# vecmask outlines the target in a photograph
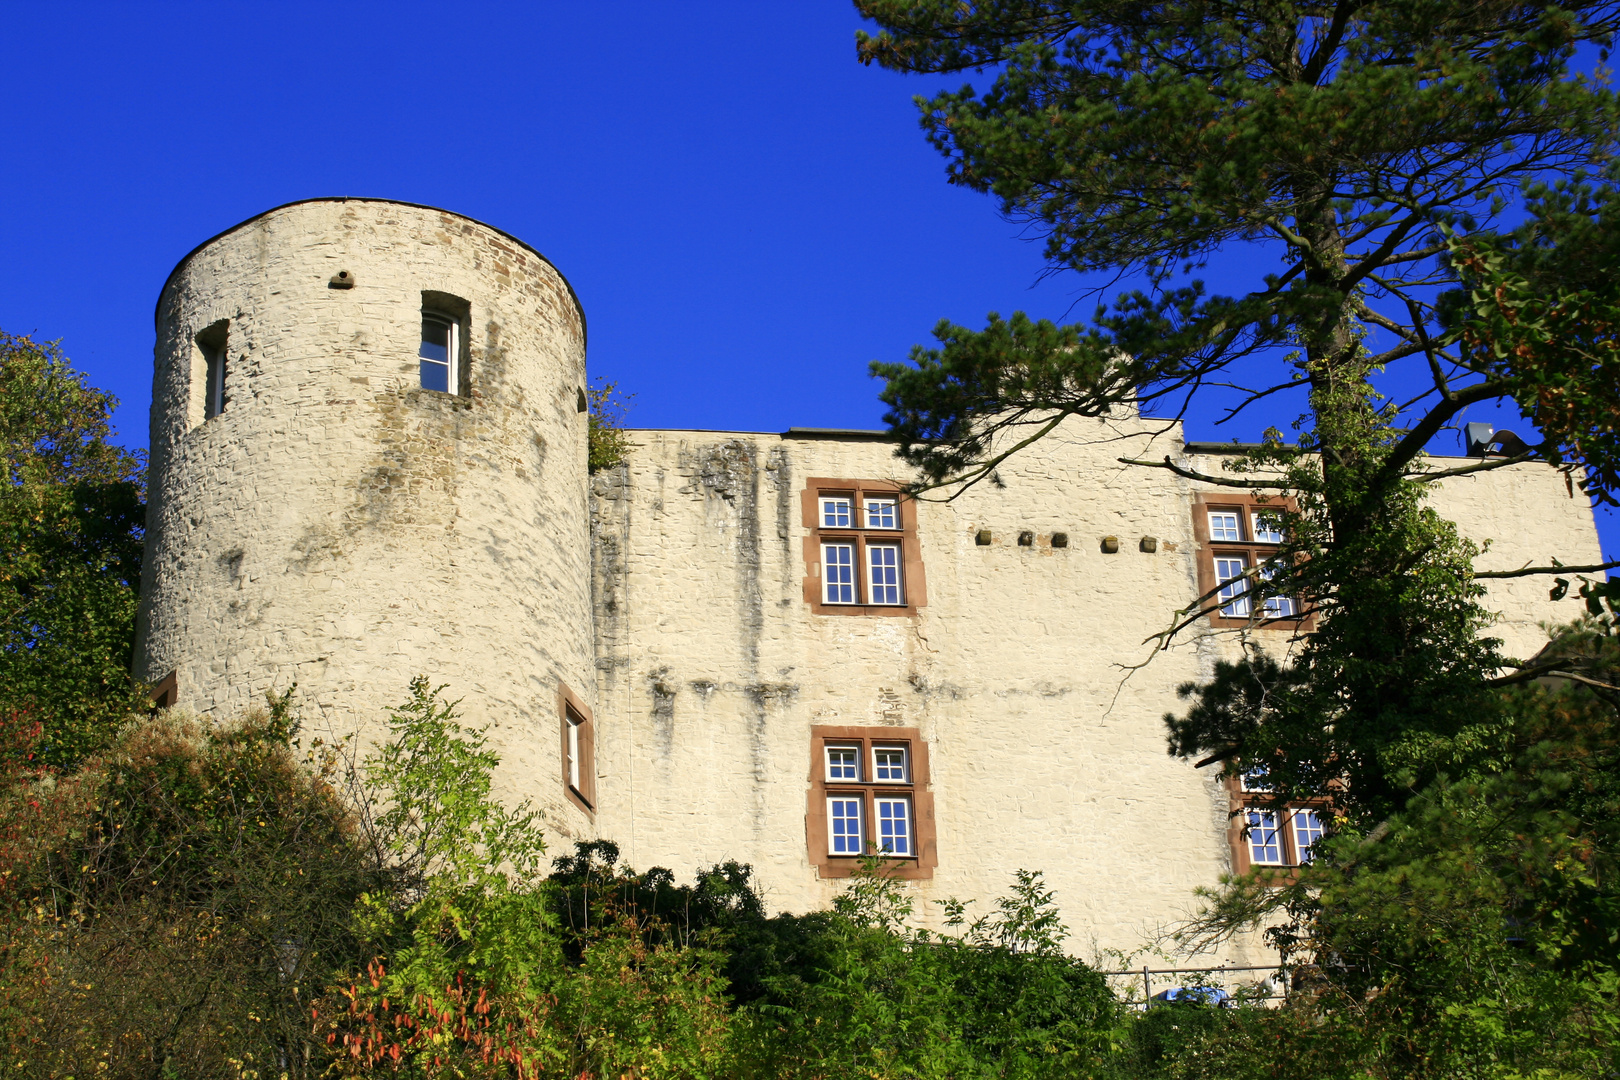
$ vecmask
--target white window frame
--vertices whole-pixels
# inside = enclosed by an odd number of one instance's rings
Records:
[[[1251,807],[1245,810],[1245,828],[1244,839],[1248,847],[1250,864],[1254,866],[1288,866],[1282,824],[1278,821],[1278,811]],[[1259,854],[1264,848],[1275,848],[1276,859],[1261,858]],[[1267,844],[1255,836],[1258,831],[1262,839],[1269,830],[1271,843]]]
[[[1326,833],[1319,811],[1311,807],[1294,808],[1290,813],[1290,825],[1296,860],[1301,866],[1311,861],[1313,857],[1310,847]],[[1315,821],[1315,827],[1311,828],[1308,824],[1302,829],[1301,822],[1310,820]]]
[[[911,799],[908,795],[883,796],[874,797],[874,845],[879,853],[908,858],[915,856],[916,841]],[[903,835],[904,848],[886,846],[886,839],[882,833],[885,821],[900,821]],[[897,818],[892,812],[897,806],[900,812]],[[885,816],[886,808],[890,813]]]
[[[905,606],[903,571],[903,558],[900,544],[888,542],[870,543],[865,544],[867,603],[883,606]],[[879,551],[892,552],[892,564],[880,564],[873,554]],[[893,583],[879,581],[880,571],[893,571]],[[880,590],[893,590],[894,599],[879,600]]]
[[[1217,599],[1220,615],[1230,618],[1247,618],[1252,610],[1249,596],[1248,559],[1246,554],[1216,552],[1212,560],[1213,567],[1218,589]],[[1223,577],[1222,564],[1236,563],[1240,569],[1237,574]]]
[[[1273,595],[1265,598],[1263,605],[1264,615],[1269,618],[1296,618],[1300,615],[1298,602],[1294,597],[1286,595]],[[1282,569],[1274,559],[1261,566],[1257,572],[1259,577],[1266,582],[1272,581]]]
[[[849,605],[861,603],[858,558],[859,545],[854,539],[846,540],[824,540],[821,545],[822,557],[822,583],[823,603],[830,605]],[[848,553],[848,563],[835,563],[828,557],[831,549],[842,549]],[[848,581],[835,581],[832,571],[834,566],[848,571]],[[848,599],[835,598],[833,588],[847,586],[849,591]]]
[[[830,784],[849,783],[860,783],[861,754],[858,746],[830,744],[825,746],[825,755],[824,766],[826,782]],[[850,762],[855,772],[854,777],[838,776],[834,774],[833,754],[850,754]],[[839,767],[843,767],[841,762]]]
[[[1284,542],[1284,536],[1280,528],[1268,527],[1262,519],[1272,516],[1266,511],[1251,511],[1250,518],[1250,525],[1252,532],[1252,542],[1258,544],[1280,544]]]
[[[829,855],[840,856],[857,856],[866,854],[865,811],[865,797],[860,794],[832,794],[827,796],[827,832]],[[839,850],[838,843],[842,839],[847,841],[849,833],[837,833],[837,822],[850,820],[847,815],[841,816],[835,813],[835,804],[849,804],[854,806],[854,831],[855,851]]]
[[[1207,512],[1209,533],[1211,542],[1240,543],[1243,539],[1241,533],[1242,513],[1230,510],[1212,510]],[[1232,536],[1224,535],[1228,531],[1223,524],[1218,530],[1216,522],[1219,519],[1230,519]]]
[[[865,528],[899,531],[901,527],[899,500],[893,497],[875,497],[864,499]],[[892,524],[874,524],[874,510],[887,507],[886,516],[891,519]]]
[[[871,747],[872,759],[872,782],[888,784],[909,784],[911,774],[908,749],[903,746],[875,744]],[[882,775],[883,770],[894,767],[889,765],[879,765],[878,753],[898,753],[900,757],[900,777],[886,777]]]
[[[459,395],[461,389],[459,368],[461,327],[459,319],[441,312],[428,309],[421,312],[423,323],[436,322],[447,327],[446,392],[453,395]],[[439,362],[420,356],[419,344],[419,365],[423,363],[437,364]]]
[[[568,727],[567,738],[567,750],[568,784],[577,792],[582,792],[581,782],[580,721],[570,714],[567,718]]]
[[[820,528],[831,529],[858,529],[856,516],[858,512],[853,495],[834,495],[819,497]],[[843,507],[843,521],[838,521],[839,511],[833,508],[839,505]],[[829,520],[830,515],[834,520]]]

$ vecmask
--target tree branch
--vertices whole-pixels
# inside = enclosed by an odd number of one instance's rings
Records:
[[[1545,574],[1569,573],[1573,574],[1594,573],[1614,568],[1620,565],[1619,559],[1598,564],[1578,565],[1558,565],[1542,567],[1523,567],[1516,570],[1475,572],[1474,578],[1503,579]]]
[[[1124,464],[1165,469],[1185,478],[1213,484],[1218,486],[1248,489],[1258,488],[1287,489],[1290,485],[1280,481],[1267,481],[1263,480],[1243,481],[1208,475],[1176,465],[1168,455],[1160,462],[1123,458],[1116,459]]]

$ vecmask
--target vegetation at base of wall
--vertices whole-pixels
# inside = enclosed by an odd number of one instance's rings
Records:
[[[586,392],[588,407],[588,471],[594,473],[602,469],[614,467],[624,462],[632,446],[625,428],[625,417],[634,395],[623,394],[615,382],[599,378]]]
[[[113,444],[109,419],[116,399],[87,385],[54,345],[0,332],[0,550],[6,553],[0,572],[0,713],[23,712],[39,723],[43,733],[34,750],[52,764],[67,765],[106,744],[119,722],[145,705],[147,691],[131,674],[144,520],[144,459]]]
[[[1151,1078],[1604,1076],[1620,1065],[1620,886],[1620,727],[1613,671],[1620,649],[1608,598],[1591,597],[1604,614],[1565,630],[1554,647],[1584,658],[1589,681],[1503,688],[1496,724],[1412,751],[1416,772],[1432,777],[1376,831],[1340,830],[1292,880],[1255,873],[1213,890],[1182,944],[1191,948],[1262,922],[1292,978],[1285,1000],[1241,993],[1231,1009],[1183,1002],[1132,1010],[1097,970],[1065,954],[1058,902],[1038,873],[1022,871],[984,915],[948,901],[932,932],[919,926],[910,887],[870,859],[828,911],[768,915],[747,866],[721,863],[681,885],[668,870],[632,871],[609,841],[579,842],[545,869],[537,818],[494,801],[489,781],[499,760],[425,679],[391,715],[388,744],[364,760],[304,736],[290,694],[223,725],[173,712],[131,722],[109,748],[64,771],[28,756],[41,727],[13,713],[6,719],[0,789],[0,1045],[7,1074],[26,1078],[459,1077]]]

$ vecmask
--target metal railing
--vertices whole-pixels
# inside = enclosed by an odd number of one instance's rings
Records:
[[[1207,977],[1232,972],[1274,972],[1281,981],[1285,992],[1288,988],[1289,974],[1287,966],[1282,964],[1264,965],[1216,965],[1201,967],[1173,968],[1152,968],[1145,965],[1139,968],[1098,972],[1103,976],[1111,978],[1127,976],[1140,977],[1144,997],[1139,1001],[1130,997],[1125,998],[1125,1004],[1145,1008],[1151,1006],[1153,994],[1153,976],[1195,974]]]

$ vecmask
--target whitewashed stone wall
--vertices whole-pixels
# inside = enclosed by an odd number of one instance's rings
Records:
[[[177,674],[179,704],[222,715],[296,682],[316,730],[375,740],[384,710],[419,672],[442,684],[502,753],[501,795],[543,807],[553,839],[614,838],[631,865],[690,871],[730,858],[752,863],[774,910],[823,908],[844,885],[819,879],[807,855],[805,815],[813,725],[916,726],[929,743],[939,858],[934,880],[916,884],[924,918],[948,895],[989,903],[1022,867],[1045,871],[1082,955],[1135,950],[1193,909],[1193,891],[1230,868],[1227,792],[1217,776],[1166,755],[1163,720],[1178,687],[1237,654],[1235,635],[1198,624],[1157,654],[1148,639],[1199,593],[1191,508],[1198,484],[1116,459],[1173,455],[1203,473],[1221,473],[1222,454],[1188,454],[1175,424],[1073,421],[952,503],[923,502],[917,516],[928,601],[914,617],[819,616],[808,610],[801,495],[809,476],[907,480],[887,441],[869,436],[638,430],[627,465],[587,478],[583,315],[562,276],[532,249],[490,228],[446,212],[378,200],[321,200],[279,208],[228,231],[182,261],[159,298],[152,419],[149,531],[137,661],[143,678]],[[1522,466],[1447,482],[1434,504],[1487,549],[1481,567],[1601,561],[1590,512],[1550,469]],[[469,302],[470,397],[419,390],[416,356],[424,289]],[[562,680],[596,711],[598,810],[593,822],[563,798],[557,684]],[[1540,624],[1576,617],[1578,602],[1550,603],[1547,577],[1496,582],[1490,596],[1508,652],[1526,657],[1545,639]],[[197,332],[229,319],[228,409],[205,422]],[[1246,941],[1223,958],[1266,962],[1270,955]],[[1285,632],[1253,631],[1280,650]],[[327,287],[345,269],[355,288]]]
[[[819,880],[806,854],[805,817],[811,726],[820,724],[917,726],[929,743],[940,861],[933,880],[915,885],[922,902],[952,896],[987,901],[1005,891],[1016,868],[1043,869],[1073,930],[1075,951],[1135,950],[1193,908],[1193,890],[1230,869],[1227,792],[1215,775],[1167,756],[1163,715],[1177,707],[1176,686],[1211,675],[1216,660],[1237,655],[1235,634],[1197,625],[1157,655],[1147,640],[1198,594],[1191,483],[1165,471],[1123,466],[1117,458],[1174,455],[1201,472],[1221,474],[1223,455],[1184,456],[1178,428],[1134,420],[1070,423],[954,502],[921,504],[918,517],[928,601],[915,618],[816,616],[807,608],[800,494],[808,477],[906,479],[889,443],[876,438],[638,430],[628,465],[593,479],[598,638],[599,826],[636,866],[665,865],[683,873],[731,857],[754,864],[773,907],[800,911],[828,905],[843,883]],[[1600,560],[1590,512],[1550,470],[1521,467],[1448,483],[1435,503],[1471,537],[1494,539],[1485,565]],[[1577,605],[1549,603],[1546,578],[1495,584],[1490,601],[1504,614],[1498,630],[1518,652],[1534,651],[1540,621],[1573,619]],[[1232,947],[1226,960],[1266,962],[1271,958],[1252,941]],[[1283,631],[1254,631],[1281,650]],[[1052,548],[1052,532],[1067,532],[1069,548]],[[1102,552],[1103,536],[1119,538],[1118,553]],[[980,547],[974,534],[987,527],[995,540]],[[1141,551],[1141,537],[1156,538],[1157,552]],[[1023,530],[1035,533],[1034,546],[1017,546]]]
[[[179,703],[206,713],[228,713],[296,683],[314,728],[375,738],[385,705],[401,702],[417,672],[446,685],[472,725],[487,725],[504,761],[500,782],[507,797],[530,795],[550,810],[556,831],[571,833],[587,826],[556,790],[560,749],[555,703],[559,678],[589,700],[593,692],[584,416],[576,407],[585,382],[583,315],[563,277],[537,253],[502,233],[451,213],[388,202],[321,200],[272,210],[212,240],[181,263],[159,297],[152,412],[150,510],[137,666],[145,679],[177,673]],[[417,371],[424,289],[469,301],[470,398],[421,390]],[[197,331],[228,318],[227,409],[204,422],[201,362],[191,346]],[[328,288],[339,270],[353,275],[352,289]]]

